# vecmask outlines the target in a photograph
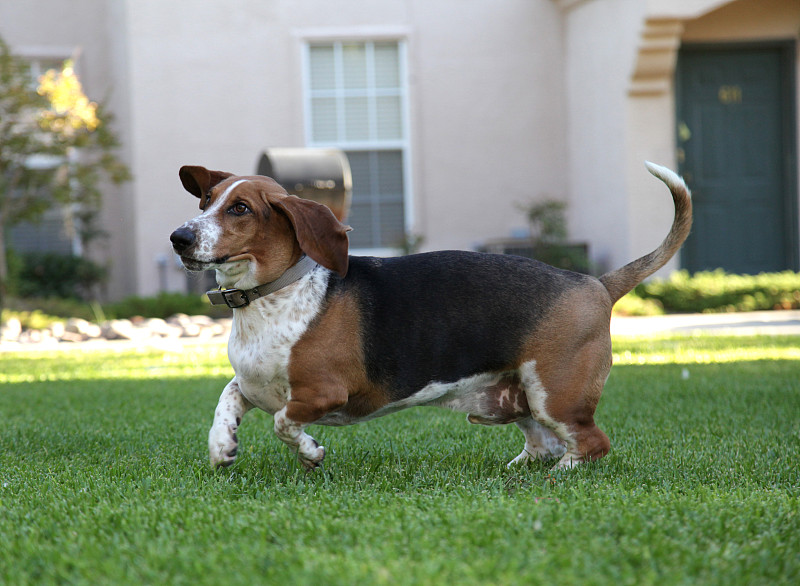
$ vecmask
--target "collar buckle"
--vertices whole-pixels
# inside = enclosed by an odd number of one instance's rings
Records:
[[[246,291],[239,289],[220,289],[220,290],[207,291],[207,295],[212,305],[227,305],[229,308],[234,309],[245,307],[251,303]]]

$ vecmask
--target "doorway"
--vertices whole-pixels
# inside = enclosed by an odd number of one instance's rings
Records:
[[[694,227],[683,249],[682,265],[691,272],[721,268],[730,273],[752,274],[798,268],[796,160],[794,90],[794,43],[765,45],[721,46],[687,46],[680,50],[677,73],[677,141],[680,170],[693,193]]]

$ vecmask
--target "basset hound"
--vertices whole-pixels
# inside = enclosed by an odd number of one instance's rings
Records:
[[[557,466],[568,467],[603,457],[610,449],[609,437],[596,426],[593,416],[612,364],[609,324],[613,304],[645,278],[660,268],[677,252],[690,231],[692,216],[691,194],[682,179],[670,170],[647,162],[648,170],[667,185],[674,201],[675,217],[667,237],[655,251],[598,278],[559,269],[528,258],[460,251],[440,251],[390,258],[348,256],[348,228],[321,204],[289,195],[277,182],[265,176],[237,176],[196,166],[181,167],[179,175],[185,190],[200,199],[201,213],[171,233],[172,246],[188,271],[215,270],[220,291],[209,292],[213,301],[233,307],[233,326],[227,350],[235,375],[221,394],[209,435],[210,461],[215,467],[233,464],[238,448],[237,431],[246,412],[255,406],[273,415],[275,435],[295,451],[301,463],[311,470],[322,462],[326,451],[306,431],[310,424],[339,426],[370,420],[411,406],[432,405],[465,412],[470,423],[489,425],[515,423],[524,435],[524,449],[509,465],[535,459],[559,458]]]

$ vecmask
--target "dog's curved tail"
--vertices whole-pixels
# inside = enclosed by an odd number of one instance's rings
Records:
[[[609,292],[613,304],[643,280],[664,266],[679,249],[689,234],[692,223],[692,205],[690,192],[682,178],[669,169],[646,161],[647,167],[651,174],[661,180],[669,187],[674,201],[675,213],[673,224],[668,234],[660,246],[650,253],[618,269],[607,273],[600,277],[601,282]]]

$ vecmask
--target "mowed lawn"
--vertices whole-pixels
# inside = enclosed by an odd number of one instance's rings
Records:
[[[234,467],[214,472],[208,466],[206,439],[219,392],[231,374],[223,347],[212,345],[172,350],[0,353],[0,584],[690,584],[800,584],[800,337],[703,337],[615,339],[615,364],[597,413],[597,421],[612,439],[612,452],[603,460],[572,471],[554,471],[543,462],[509,470],[504,465],[522,450],[522,436],[515,427],[470,426],[463,415],[435,409],[415,409],[349,428],[312,427],[312,434],[329,449],[323,470],[307,474],[272,433],[272,417],[258,411],[248,414],[240,431],[240,458]]]

